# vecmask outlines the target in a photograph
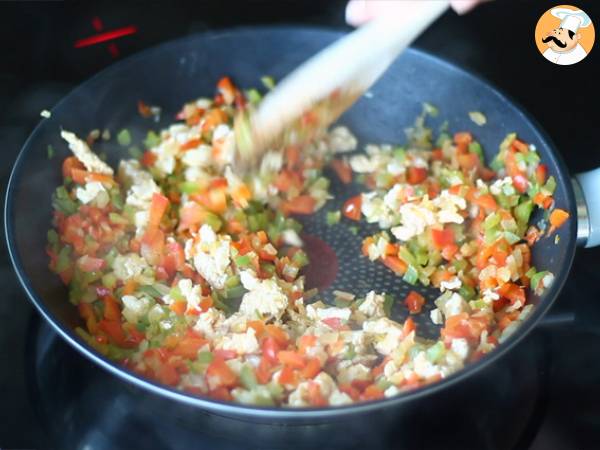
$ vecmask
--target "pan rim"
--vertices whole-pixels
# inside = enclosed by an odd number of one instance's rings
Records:
[[[476,362],[470,363],[457,372],[438,382],[388,398],[343,406],[319,408],[260,407],[197,397],[141,377],[101,355],[80,339],[73,330],[62,326],[59,319],[50,312],[42,298],[34,291],[21,263],[14,237],[13,221],[15,185],[22,173],[23,162],[32,144],[44,125],[44,121],[40,121],[24,143],[13,165],[5,193],[4,228],[9,256],[18,279],[28,298],[57,334],[81,354],[112,374],[125,381],[150,393],[217,414],[240,417],[285,420],[297,420],[335,418],[369,412],[410,402],[449,388],[497,361],[530,333],[552,305],[564,285],[572,264],[575,252],[576,220],[569,221],[566,262],[561,272],[557,274],[553,285],[536,306],[530,317],[499,347]],[[161,50],[182,45],[192,40],[207,40],[218,39],[232,34],[241,36],[245,33],[271,33],[276,31],[320,33],[335,38],[341,37],[345,32],[336,28],[280,25],[274,26],[240,27],[190,35],[163,43],[133,55],[101,71],[77,86],[55,105],[53,109],[58,108],[98,78],[107,77],[111,73]],[[553,159],[561,174],[568,178],[569,173],[560,154],[548,135],[524,108],[475,71],[464,69],[453,62],[412,46],[407,51],[461,75],[485,87],[493,95],[508,103],[520,115],[519,119],[531,124],[540,141],[549,151],[547,156]],[[572,210],[575,204],[573,189],[569,182],[565,181],[567,201]]]

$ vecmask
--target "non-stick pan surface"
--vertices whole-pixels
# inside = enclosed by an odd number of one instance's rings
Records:
[[[61,183],[59,163],[69,152],[58,135],[61,127],[84,136],[94,128],[116,130],[127,127],[140,137],[151,127],[161,126],[139,117],[136,106],[138,99],[162,107],[163,124],[173,120],[174,114],[186,100],[212,95],[216,81],[223,75],[229,75],[242,87],[260,86],[260,76],[267,74],[280,79],[304,60],[339,37],[342,33],[312,29],[283,27],[246,29],[188,37],[149,50],[110,67],[76,89],[52,110],[52,117],[42,121],[26,143],[15,164],[6,197],[5,224],[9,250],[19,278],[30,299],[58,333],[83,354],[114,374],[158,394],[220,414],[266,419],[303,420],[346,415],[382,408],[429,395],[464,380],[508,350],[530,331],[554,301],[567,276],[574,253],[576,228],[575,218],[559,230],[560,241],[556,245],[553,238],[540,241],[533,250],[533,264],[556,274],[555,282],[542,298],[532,297],[536,310],[514,335],[496,351],[443,381],[390,399],[338,408],[297,410],[249,407],[194,397],[136,376],[92,350],[74,334],[73,328],[78,322],[76,311],[68,302],[65,288],[49,270],[45,252],[46,232],[51,222],[50,192]],[[535,145],[543,161],[557,181],[556,202],[559,207],[575,212],[574,200],[569,177],[561,160],[548,138],[534,121],[510,100],[479,78],[422,51],[410,49],[401,56],[371,91],[372,95],[362,99],[340,119],[358,136],[361,146],[367,143],[404,143],[404,129],[412,123],[426,100],[440,108],[440,116],[429,123],[436,129],[446,119],[451,130],[471,130],[483,145],[487,160],[498,150],[498,145],[507,133],[516,132],[525,140]],[[319,238],[335,251],[336,258],[316,258],[315,263],[326,261],[323,271],[338,263],[337,277],[322,293],[329,299],[333,288],[363,294],[372,289],[389,292],[401,300],[412,288],[381,265],[369,262],[360,256],[360,241],[370,230],[364,225],[355,236],[345,224],[327,228],[324,219],[325,211],[339,208],[342,202],[359,191],[359,186],[342,186],[331,176],[334,199],[318,214],[304,220],[306,233]],[[418,288],[430,301],[426,310],[417,320],[420,331],[431,336],[437,332],[428,315],[436,291]],[[114,143],[100,145],[96,150],[106,152],[113,165],[128,154]],[[468,111],[483,111],[489,120],[487,125],[478,128],[468,117]],[[395,317],[400,320],[407,315],[399,301],[394,310]],[[55,159],[47,160],[47,145],[51,145],[58,151]]]

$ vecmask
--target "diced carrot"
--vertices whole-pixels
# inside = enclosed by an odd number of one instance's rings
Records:
[[[395,273],[399,275],[403,275],[407,270],[408,266],[404,261],[399,258],[395,256],[385,256],[382,260],[383,264],[389,268]]]
[[[405,321],[403,325],[403,335],[404,337],[408,336],[411,332],[416,331],[416,325],[412,317],[408,317]]]
[[[473,135],[469,132],[458,132],[454,134],[454,142],[457,144],[464,144],[468,146],[473,140]]]
[[[362,399],[366,401],[379,399],[384,397],[384,393],[379,387],[374,384],[370,384],[372,385],[367,386],[363,392],[361,396]]]
[[[482,208],[488,211],[494,211],[498,209],[498,206],[496,201],[492,195],[490,194],[484,194],[479,196],[479,197],[475,199],[475,203]]]
[[[63,161],[62,168],[62,173],[64,178],[68,177],[72,178],[72,170],[75,169],[85,170],[84,165],[74,156],[69,156]]]
[[[185,312],[187,308],[187,302],[185,301],[175,301],[170,305],[170,309],[178,315],[183,315]]]
[[[217,86],[218,91],[222,94],[224,102],[228,105],[230,105],[234,102],[235,98],[236,89],[234,85],[229,77],[225,76],[218,81]]]
[[[78,184],[85,184],[88,173],[85,169],[73,168],[71,170],[71,177],[74,182]]]
[[[481,162],[478,155],[474,153],[467,152],[467,153],[457,155],[457,160],[460,167],[465,171],[469,171],[476,168],[480,166]]]
[[[260,320],[253,320],[247,322],[248,327],[254,329],[255,333],[258,338],[260,338],[264,335],[266,331],[265,329],[265,325],[264,321]]]
[[[178,342],[173,351],[174,355],[183,357],[183,358],[192,360],[196,358],[198,354],[199,349],[207,343],[208,341],[205,339],[197,337],[185,337]]]
[[[155,163],[157,159],[157,154],[151,151],[146,151],[142,156],[141,163],[146,167],[152,167]]]
[[[524,142],[516,138],[511,142],[511,147],[515,149],[515,150],[523,153],[527,153],[529,150],[529,146]]]
[[[131,295],[136,291],[138,283],[133,279],[130,279],[126,281],[122,291],[123,295]]]
[[[551,225],[556,229],[560,227],[567,221],[570,216],[571,215],[567,212],[561,209],[555,208],[551,213],[549,219]]]
[[[266,333],[273,338],[276,342],[282,346],[287,345],[289,338],[288,334],[284,330],[278,326],[273,324],[267,324],[265,328]]]

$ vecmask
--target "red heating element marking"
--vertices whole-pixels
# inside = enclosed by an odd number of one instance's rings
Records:
[[[122,37],[134,34],[138,31],[137,27],[133,25],[123,27],[107,31],[101,32],[104,29],[102,20],[98,17],[94,17],[92,20],[92,27],[100,33],[85,38],[79,39],[74,43],[74,48],[81,48],[94,45],[105,42],[109,42],[107,47],[112,57],[115,58],[119,56],[119,50],[117,46],[113,41]]]

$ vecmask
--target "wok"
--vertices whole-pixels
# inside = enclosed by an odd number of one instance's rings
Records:
[[[162,107],[162,122],[170,122],[182,103],[193,98],[212,95],[217,79],[226,74],[243,88],[260,85],[260,77],[267,74],[278,80],[307,58],[342,35],[338,32],[294,27],[266,27],[192,36],[147,50],[110,67],[77,88],[51,110],[52,115],[37,126],[19,154],[10,177],[5,203],[5,230],[11,260],[27,296],[54,330],[81,354],[140,392],[140,401],[149,396],[156,398],[164,412],[169,410],[200,429],[251,436],[259,442],[311,445],[316,436],[328,435],[331,442],[359,442],[378,429],[383,443],[393,430],[403,430],[397,446],[419,447],[429,445],[438,439],[429,427],[453,431],[452,436],[443,440],[443,447],[489,448],[490,443],[513,445],[493,414],[485,419],[490,432],[473,437],[473,420],[483,420],[500,379],[506,385],[506,377],[517,373],[522,384],[503,387],[506,406],[493,405],[498,414],[524,415],[532,405],[522,401],[527,390],[535,389],[536,351],[532,349],[527,359],[514,348],[526,337],[547,312],[567,278],[577,243],[598,244],[600,221],[589,194],[597,187],[600,173],[589,172],[579,177],[581,183],[572,181],[558,152],[540,126],[511,100],[478,77],[423,51],[408,49],[372,89],[372,95],[361,99],[339,120],[357,135],[361,146],[369,142],[404,143],[404,128],[413,122],[425,100],[439,107],[441,116],[430,123],[434,128],[448,119],[451,130],[472,130],[485,149],[486,160],[490,160],[506,133],[515,132],[526,141],[535,144],[542,159],[557,182],[555,204],[571,213],[571,219],[557,232],[560,242],[545,238],[533,248],[533,265],[555,273],[555,281],[542,297],[531,296],[535,311],[500,348],[443,381],[388,399],[328,409],[281,409],[236,405],[193,396],[139,377],[103,357],[84,343],[72,330],[80,321],[58,278],[49,271],[45,249],[47,231],[51,222],[51,191],[62,182],[59,163],[69,152],[58,136],[61,127],[84,136],[92,129],[129,129],[140,138],[148,127],[160,128],[137,115],[137,100]],[[334,283],[323,291],[326,298],[332,288],[364,292],[365,286],[393,291],[399,299],[409,288],[385,269],[366,262],[358,256],[360,247],[350,233],[323,226],[323,212],[305,221],[305,232],[318,236],[335,250],[340,268]],[[333,182],[334,200],[326,209],[337,207],[359,187],[343,187]],[[126,155],[118,145],[105,143],[94,149],[105,152],[113,165]],[[468,117],[468,111],[484,111],[488,125],[477,128]],[[419,319],[420,329],[429,335],[436,332],[425,311]],[[57,159],[47,160],[46,149],[51,144],[57,152]],[[470,430],[470,439],[461,443],[460,430]],[[532,345],[531,337],[519,346]],[[399,307],[395,317],[400,319],[403,313]],[[430,300],[433,292],[422,290]]]

